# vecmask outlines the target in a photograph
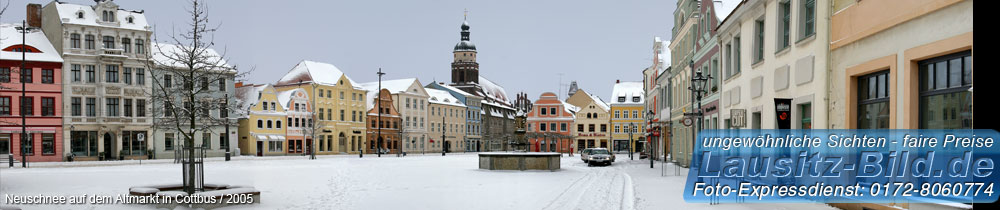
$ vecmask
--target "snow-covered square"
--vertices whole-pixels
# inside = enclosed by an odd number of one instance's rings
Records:
[[[228,206],[220,209],[833,209],[825,204],[728,204],[714,205],[684,202],[681,193],[687,172],[684,168],[680,176],[673,176],[674,168],[667,163],[668,176],[661,176],[661,163],[654,164],[655,168],[649,169],[649,160],[631,160],[620,154],[616,163],[605,167],[589,167],[576,156],[562,156],[560,171],[494,171],[478,169],[478,158],[474,153],[440,155],[440,152],[402,157],[366,155],[362,158],[355,156],[320,156],[315,161],[303,156],[266,157],[237,157],[228,162],[218,158],[208,159],[205,164],[206,183],[217,183],[252,186],[261,191],[260,204]],[[177,183],[181,181],[181,166],[168,160],[134,161],[35,163],[32,168],[0,168],[0,195],[55,195],[76,196],[84,194],[113,195],[126,194],[131,186]],[[21,209],[153,209],[155,206],[133,205],[20,205]]]

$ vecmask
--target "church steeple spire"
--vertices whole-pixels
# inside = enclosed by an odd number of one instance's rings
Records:
[[[461,27],[461,40],[454,48],[453,55],[454,53],[454,60],[452,64],[452,83],[457,84],[478,83],[478,64],[476,61],[477,48],[470,40],[470,27],[467,20],[468,10],[466,10]]]

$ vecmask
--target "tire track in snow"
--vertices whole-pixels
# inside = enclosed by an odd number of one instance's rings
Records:
[[[632,209],[632,204],[622,202],[634,202],[634,196],[626,196],[624,187],[632,187],[630,177],[627,177],[621,167],[611,166],[613,167],[587,167],[583,175],[568,186],[542,209]]]

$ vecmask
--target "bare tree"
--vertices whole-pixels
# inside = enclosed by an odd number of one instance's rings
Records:
[[[179,134],[178,138],[183,140],[183,154],[187,159],[183,167],[187,169],[185,176],[185,191],[190,194],[195,192],[195,183],[201,180],[196,178],[196,154],[194,138],[197,133],[209,132],[214,128],[221,126],[236,126],[236,122],[231,119],[237,104],[229,101],[233,96],[219,89],[233,90],[227,81],[244,76],[247,72],[240,73],[234,65],[228,65],[224,49],[221,54],[211,48],[215,47],[214,34],[220,26],[210,26],[206,6],[202,0],[190,0],[189,19],[186,30],[179,33],[173,32],[162,44],[154,35],[153,51],[148,63],[153,76],[152,83],[153,87],[150,94],[153,102],[154,129],[162,129],[171,130]],[[225,133],[227,146],[231,146],[229,133]],[[211,111],[218,111],[217,115],[212,115]]]

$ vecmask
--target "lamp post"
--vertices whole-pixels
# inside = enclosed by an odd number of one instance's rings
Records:
[[[693,113],[685,113],[685,116],[697,118],[696,126],[692,133],[692,146],[697,142],[696,138],[697,132],[701,130],[702,125],[702,121],[703,111],[701,110],[701,106],[702,96],[704,92],[708,92],[703,88],[709,79],[713,79],[711,75],[705,76],[703,74],[700,70],[696,70],[694,75],[691,79],[692,86],[688,88],[690,89],[695,96],[692,100],[696,100],[691,104],[697,103],[697,107]],[[694,71],[693,61],[689,61],[689,67]]]
[[[224,111],[226,112],[225,115],[225,139],[226,146],[225,149],[225,161],[230,161],[231,159],[231,155],[230,151],[231,143],[229,138],[230,134],[229,125],[228,101],[229,101],[228,93],[224,95],[224,102],[223,107],[225,107]],[[155,148],[155,143],[154,146]]]
[[[627,150],[630,160],[634,160],[634,158],[632,148],[632,144],[634,144],[633,139],[634,126],[634,122],[630,122],[629,124],[630,126],[628,127],[629,131],[629,140],[626,146],[628,147]]]
[[[446,137],[445,132],[445,127],[444,125],[446,124],[445,117],[446,116],[442,115],[442,123],[440,128],[441,128],[442,135],[441,142],[441,148],[442,156],[445,156]]]
[[[382,141],[381,132],[383,126],[383,122],[381,120],[382,111],[381,102],[381,84],[382,76],[386,74],[380,70],[382,69],[380,67],[377,73],[378,77],[378,89],[376,92],[377,114],[378,112],[377,118],[378,124],[377,122],[378,127],[376,139],[377,139],[376,145],[376,153],[379,158],[381,154],[381,150],[380,146]]]
[[[27,49],[26,44],[26,33],[30,30],[34,30],[38,28],[32,27],[27,27],[25,22],[26,21],[22,20],[22,26],[18,28],[22,34],[22,44],[20,50],[22,53],[22,59],[19,71],[22,74],[19,77],[21,85],[21,104],[26,97],[26,82],[23,76],[25,75],[23,72],[26,67],[26,53]],[[20,141],[20,145],[22,160],[22,168],[27,168],[27,158],[26,160],[27,147],[24,145],[28,142],[27,139],[31,137],[26,131],[26,119],[24,106],[21,106],[20,114],[22,121],[22,129]],[[11,168],[13,165],[13,156],[10,156],[10,160]]]

